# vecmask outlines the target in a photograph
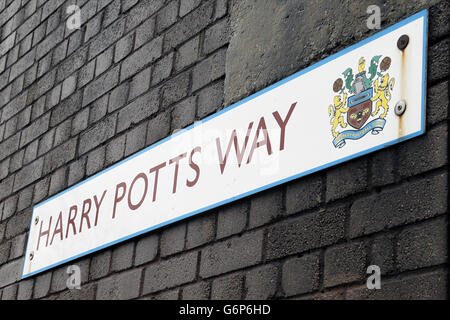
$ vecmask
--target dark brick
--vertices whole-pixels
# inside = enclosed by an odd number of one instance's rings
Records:
[[[166,256],[174,254],[180,252],[184,249],[185,242],[186,228],[186,224],[184,223],[174,225],[170,226],[162,232],[161,238],[160,251],[161,256]]]
[[[56,300],[93,300],[95,299],[96,291],[96,285],[94,284],[87,284],[82,286],[81,285],[81,289],[65,290],[67,291],[62,292],[56,296]]]
[[[169,3],[162,9],[158,12],[157,16],[157,20],[156,29],[158,33],[166,29],[175,23],[177,19],[178,13],[178,9],[179,5],[177,0],[174,0]]]
[[[28,280],[23,280],[19,282],[19,284],[17,296],[17,300],[30,300],[32,297],[33,291],[34,279],[26,279]]]
[[[190,12],[198,6],[201,2],[201,0],[184,0],[180,2],[180,4],[179,15],[182,17],[189,13]]]
[[[18,150],[19,146],[20,133],[17,133],[17,134],[8,139],[1,143],[0,142],[0,147],[2,151],[2,153],[0,156],[0,160],[2,160],[12,154],[17,150]]]
[[[355,237],[368,234],[396,226],[421,220],[435,216],[444,213],[447,207],[447,174],[439,174],[433,176],[406,183],[384,190],[379,193],[363,197],[355,201],[352,206],[350,212],[349,233],[351,237]]]
[[[214,1],[207,1],[199,7],[187,15],[183,17],[181,21],[176,24],[166,33],[164,47],[164,53],[169,51],[183,42],[196,34],[206,27],[212,20],[212,18],[214,7]]]
[[[120,108],[126,104],[128,96],[129,85],[128,83],[124,83],[117,87],[111,92],[109,97],[108,112],[112,112]]]
[[[27,238],[27,234],[26,233],[15,237],[11,240],[11,248],[9,260],[12,260],[20,257],[24,255],[26,242]]]
[[[126,137],[125,157],[126,157],[142,149],[145,145],[145,135],[147,131],[147,123],[143,123],[127,132]]]
[[[9,168],[10,158],[8,158],[0,162],[0,180],[2,180],[7,177],[9,172]]]
[[[288,259],[283,265],[282,272],[282,287],[286,296],[290,296],[314,291],[319,287],[320,259],[318,254],[311,254],[296,258]]]
[[[32,94],[25,92],[12,99],[5,107],[4,105],[1,116],[1,122],[3,122],[11,118],[15,115],[21,111],[26,107],[28,103],[27,102],[28,97]],[[44,87],[44,84],[42,84],[42,87]],[[41,81],[43,81],[42,78]],[[32,90],[31,88],[30,91]]]
[[[361,280],[366,276],[366,250],[362,242],[356,242],[341,245],[329,248],[325,251],[324,264],[324,286],[328,287],[351,282]]]
[[[96,59],[96,63],[95,76],[97,76],[101,74],[107,70],[112,64],[113,60],[113,56],[114,52],[113,51],[114,47],[111,47],[99,55]]]
[[[15,176],[14,175],[10,175],[10,176],[0,181],[0,200],[2,200],[11,194],[11,193],[13,189],[13,185]]]
[[[157,262],[152,264],[145,269],[143,288],[143,294],[153,293],[165,289],[170,288],[193,281],[196,274],[198,252],[191,252],[180,256],[174,257],[170,259]]]
[[[203,87],[209,83],[221,77],[225,74],[226,49],[221,49],[202,61],[194,67],[192,78],[192,90],[195,91]]]
[[[115,51],[114,62],[116,62],[120,61],[128,55],[133,49],[133,39],[134,33],[130,33],[118,41],[117,42],[115,46]]]
[[[303,252],[309,250],[332,244],[344,238],[345,213],[346,209],[343,207],[335,207],[306,214],[299,217],[283,221],[269,228],[268,235],[266,257],[272,259]]]
[[[122,12],[125,12],[131,8],[138,3],[139,0],[122,0]]]
[[[95,66],[95,60],[92,60],[92,61],[88,63],[80,69],[78,77],[78,87],[80,88],[84,86],[88,83],[94,78]]]
[[[70,276],[67,272],[69,266],[65,265],[54,270],[52,275],[52,279],[50,289],[51,293],[57,292],[68,289],[67,285],[67,281]],[[86,259],[72,264],[80,267],[81,283],[82,285],[87,281],[89,272],[89,259]],[[85,285],[80,286],[83,288]]]
[[[48,190],[50,181],[50,178],[48,177],[45,178],[39,181],[35,184],[34,191],[33,203],[37,203],[41,200],[45,198],[48,194]]]
[[[45,133],[39,140],[38,151],[38,157],[48,152],[53,147],[53,143],[56,130],[53,128]]]
[[[103,21],[103,27],[107,27],[108,26],[119,18],[120,14],[120,0],[114,0],[106,9],[104,14]]]
[[[166,79],[169,77],[172,71],[174,53],[171,53],[163,57],[154,64],[152,76],[151,83],[152,86],[157,84]]]
[[[33,298],[38,299],[44,297],[49,293],[51,282],[52,272],[50,271],[36,277],[35,282],[33,294]]]
[[[57,169],[51,176],[49,190],[49,195],[53,195],[61,191],[67,186],[66,175],[67,167],[62,167],[64,168]]]
[[[281,215],[282,211],[282,190],[278,188],[257,195],[251,199],[249,217],[249,227],[251,228],[258,227],[265,224],[270,222],[277,217]]]
[[[147,44],[143,46],[125,59],[122,63],[120,79],[122,81],[128,78],[133,75],[138,71],[148,64],[154,61],[160,57],[162,53],[162,37],[160,36]]]
[[[317,174],[305,177],[292,182],[287,185],[286,194],[286,213],[289,214],[297,213],[307,209],[313,208],[321,203],[322,193],[322,179],[320,175]]]
[[[163,86],[162,91],[162,108],[165,108],[173,103],[177,102],[183,98],[188,94],[190,77],[189,72],[184,72],[186,73],[181,74],[170,80]]]
[[[438,270],[431,272],[406,276],[399,278],[395,278],[391,280],[382,281],[381,290],[371,290],[367,289],[366,285],[348,290],[346,295],[346,299],[351,299],[392,300],[445,300],[447,291],[446,283],[447,283],[447,270]]]
[[[135,98],[143,93],[147,91],[150,85],[151,71],[151,67],[148,67],[134,76],[131,82],[129,95],[128,99],[131,100]]]
[[[420,137],[406,142],[399,146],[399,168],[398,168],[400,176],[404,177],[413,175],[440,167],[447,163],[447,145],[448,129],[446,124],[443,124],[428,131],[426,135]]]
[[[24,129],[22,132],[20,144],[21,148],[38,137],[48,130],[50,115],[48,112],[46,115],[33,121],[31,125]]]
[[[52,110],[50,121],[50,125],[53,126],[63,121],[80,110],[82,106],[82,96],[80,90],[63,101],[57,106]]]
[[[263,232],[260,231],[246,233],[241,236],[236,237],[220,242],[214,244],[202,250],[201,254],[200,271],[200,276],[204,278],[239,269],[253,265],[261,261],[262,255]]]
[[[82,133],[80,137],[79,150],[80,154],[83,154],[99,145],[113,136],[115,131],[116,115],[112,115],[97,123],[93,127],[86,131]]]
[[[118,83],[119,71],[119,67],[117,66],[112,69],[91,83],[87,85],[84,91],[83,100],[83,106],[85,106],[101,96],[113,88]]]
[[[126,129],[131,125],[139,122],[155,113],[159,108],[159,88],[155,88],[144,95],[138,98],[132,102],[122,109],[120,111],[118,115],[117,131],[120,132]]]
[[[192,96],[180,102],[174,106],[172,113],[172,128],[176,129],[180,129],[185,127],[193,123],[195,118],[196,112],[196,97]]]
[[[107,28],[105,29],[99,34],[90,42],[89,51],[89,61],[93,58],[110,46],[116,42],[116,41],[122,37],[124,30],[124,20],[120,20],[116,23],[112,24]]]
[[[198,95],[198,100],[197,115],[199,118],[203,118],[212,113],[213,113],[222,107],[223,101],[223,81],[220,81],[215,84],[201,90]]]
[[[396,157],[395,149],[389,148],[390,149],[385,149],[375,153],[372,158],[371,170],[372,176],[372,184],[375,186],[380,186],[388,184],[395,182],[395,172],[394,161]]]
[[[178,300],[180,289],[173,289],[175,290],[165,291],[156,295],[152,296],[153,301],[154,300]]]
[[[142,269],[136,269],[114,275],[99,282],[97,288],[96,299],[101,300],[124,300],[131,299],[135,298],[139,296],[140,284],[141,279]]]
[[[3,289],[2,300],[16,300],[17,294],[18,285],[16,284],[12,285],[11,285]]]
[[[132,29],[133,29],[143,21],[152,15],[157,11],[163,6],[163,0],[140,0],[137,5],[133,7],[129,13],[127,14],[126,29],[127,32]]]
[[[111,254],[111,250],[107,250],[96,254],[92,257],[91,262],[89,273],[89,279],[95,280],[103,277],[107,275],[108,275],[110,268]]]
[[[448,117],[449,98],[449,82],[447,81],[427,89],[428,96],[427,94],[426,118],[428,124],[434,124]]]
[[[447,38],[429,47],[428,54],[428,72],[427,81],[432,82],[437,81],[449,76],[450,72],[450,62],[448,54],[450,50],[450,39]]]
[[[205,31],[205,38],[203,46],[203,50],[205,53],[209,53],[223,46],[229,42],[229,32],[230,28],[228,19],[223,19]]]
[[[117,41],[116,45],[116,49],[114,55],[114,62],[118,62],[124,58],[129,54],[130,54],[133,49],[133,37],[134,33],[130,33],[118,41]]]
[[[245,228],[247,224],[248,202],[244,200],[227,205],[224,209],[220,210],[217,220],[217,237],[218,239],[226,237],[242,232]]]
[[[446,1],[440,1],[435,5],[431,6],[429,10],[429,15],[428,19],[429,23],[429,33],[430,41],[441,37],[445,35],[450,33],[450,27],[447,22],[449,17],[450,7],[449,3]]]
[[[154,234],[151,234],[139,240],[136,245],[136,251],[134,265],[141,265],[145,263],[149,262],[155,259],[158,253],[159,239],[158,235]]]
[[[218,278],[213,281],[211,291],[211,300],[241,300],[243,292],[243,275],[239,273],[230,275]]]
[[[359,159],[333,168],[327,171],[327,180],[326,197],[327,201],[335,200],[364,190],[367,186],[367,165],[365,159]]]
[[[56,127],[55,136],[53,147],[55,147],[66,141],[70,138],[71,134],[71,131],[72,119],[68,119]]]
[[[177,52],[175,63],[175,70],[180,70],[192,64],[198,60],[200,48],[199,46],[200,40],[200,35],[194,38],[181,45]]]
[[[23,263],[23,259],[18,259],[13,261],[6,264],[2,264],[0,267],[0,287],[4,287],[18,281],[20,278],[22,270]]]
[[[92,151],[87,155],[86,174],[88,176],[98,172],[103,169],[104,164],[105,160],[105,147],[100,147]]]
[[[141,25],[136,29],[136,36],[134,46],[134,50],[135,50],[152,39],[154,38],[155,28],[155,20],[156,19],[152,18],[147,20]]]
[[[126,136],[125,134],[115,138],[108,143],[106,147],[105,166],[108,166],[122,159],[124,155],[124,153]]]
[[[147,140],[146,145],[150,145],[168,136],[170,132],[170,113],[166,112],[165,113],[161,113],[157,116],[149,121],[148,128],[147,136]]]
[[[398,241],[396,246],[397,254],[397,266],[401,271],[427,267],[446,263],[447,259],[447,221],[443,218],[439,218],[423,223],[425,224],[416,225],[403,229],[398,236]]]
[[[11,246],[11,242],[9,241],[1,244],[0,245],[0,265],[1,265],[8,261]]]
[[[209,242],[213,240],[215,236],[215,217],[211,212],[210,214],[206,213],[206,215],[201,216],[194,219],[188,222],[187,226],[186,243],[186,248],[190,249]]]
[[[191,285],[189,285],[183,288],[182,295],[182,299],[185,300],[206,300],[209,298],[210,294],[210,284],[206,282],[198,282]]]
[[[279,274],[278,267],[274,265],[268,264],[251,270],[246,273],[245,278],[245,299],[250,300],[265,300],[273,298],[275,296],[278,285],[278,280]]]
[[[75,157],[77,138],[72,138],[72,139],[59,146],[46,155],[44,163],[43,173],[46,174],[67,163]]]
[[[60,82],[67,78],[75,71],[82,68],[83,66],[86,62],[86,57],[87,49],[85,48],[79,48],[81,49],[75,51],[73,55],[72,55],[66,59],[58,66],[56,80],[58,82]]]
[[[114,271],[120,271],[126,269],[127,269],[132,266],[133,261],[134,247],[134,242],[130,242],[128,243],[122,244],[116,248],[112,251],[112,255],[111,270]]]
[[[14,183],[14,192],[33,182],[40,178],[43,171],[44,164],[44,160],[45,159],[41,158],[37,160],[26,166],[21,168],[19,172],[16,175],[16,177]]]
[[[78,134],[86,129],[88,125],[89,115],[90,111],[89,108],[84,108],[84,109],[77,113],[74,117],[72,123],[72,130],[71,135],[73,136]]]
[[[394,235],[390,234],[383,234],[374,238],[372,243],[371,250],[370,260],[368,262],[369,265],[375,265],[379,266],[382,275],[389,274],[395,270],[394,252],[395,253]]]

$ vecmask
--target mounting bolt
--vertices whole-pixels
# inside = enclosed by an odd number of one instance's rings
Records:
[[[35,225],[37,225],[39,221],[39,216],[36,216],[34,220]]]
[[[403,35],[398,39],[397,44],[398,49],[402,50],[402,51],[408,46],[409,42],[409,36],[407,35]]]
[[[32,259],[33,261],[34,256],[34,252],[32,251],[29,255],[30,262]]]
[[[405,112],[406,108],[406,102],[405,100],[401,100],[397,102],[395,106],[395,114],[398,116],[400,116]]]

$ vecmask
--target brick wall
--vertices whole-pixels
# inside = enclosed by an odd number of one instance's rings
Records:
[[[82,290],[66,289],[66,264],[20,282],[26,240],[32,211],[32,206],[182,128],[374,33],[366,27],[366,6],[378,3],[382,10],[382,28],[390,25],[424,8],[422,1],[313,1],[141,0],[0,0],[0,298],[5,299],[241,299],[294,298],[304,299],[447,298],[448,278],[448,127],[450,26],[448,1],[433,1],[427,5],[430,14],[428,60],[427,133],[423,136],[207,212],[74,261],[82,271]],[[382,290],[366,290],[366,267],[372,264],[380,265],[382,273]],[[66,7],[75,3],[81,8],[82,26],[79,31],[66,28]]]

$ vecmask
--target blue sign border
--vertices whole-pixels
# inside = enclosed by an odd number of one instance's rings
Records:
[[[140,151],[83,181],[57,194],[34,206],[30,227],[34,220],[34,209],[74,189],[95,178],[128,161],[153,148],[175,137],[184,132],[192,129],[199,124],[206,122],[243,104],[283,84],[292,80],[360,47],[417,19],[424,18],[423,35],[422,90],[421,129],[416,132],[369,149],[317,167],[258,188],[183,215],[116,240],[53,264],[25,275],[23,273],[25,269],[25,255],[21,280],[45,271],[113,245],[127,240],[148,232],[206,211],[234,201],[293,180],[356,158],[387,147],[418,136],[425,132],[426,79],[427,43],[427,32],[428,10],[425,9],[369,37],[298,72],[250,96],[207,117],[199,122],[188,127]],[[30,238],[29,234],[27,243],[26,254],[28,250]]]

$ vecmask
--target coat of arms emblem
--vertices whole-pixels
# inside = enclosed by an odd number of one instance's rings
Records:
[[[343,73],[345,81],[340,77],[333,83],[333,90],[336,94],[333,99],[333,103],[329,105],[328,111],[330,117],[331,131],[333,138],[333,143],[336,148],[340,148],[344,147],[347,139],[354,140],[360,139],[370,132],[375,135],[382,131],[386,123],[386,116],[389,110],[389,102],[391,99],[391,91],[394,89],[395,79],[390,77],[387,71],[391,64],[391,58],[386,56],[382,59],[380,64],[381,55],[377,55],[371,59],[369,68],[367,74],[365,68],[366,62],[363,56],[358,60],[358,72],[355,76],[351,67],[347,68]],[[348,125],[354,129],[340,130],[346,129]]]

